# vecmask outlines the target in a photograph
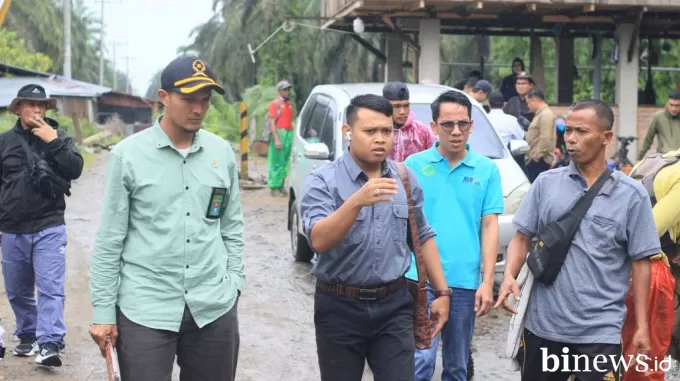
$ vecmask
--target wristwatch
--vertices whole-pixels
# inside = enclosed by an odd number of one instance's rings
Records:
[[[447,288],[443,290],[439,290],[435,291],[435,297],[437,298],[443,296],[449,296],[449,298],[452,294],[452,290],[448,288]]]

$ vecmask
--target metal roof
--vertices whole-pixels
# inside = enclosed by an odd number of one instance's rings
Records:
[[[48,95],[54,97],[67,97],[96,98],[105,93],[112,92],[111,88],[105,87],[67,78],[60,76],[55,75],[48,77],[26,77],[0,78],[0,108],[5,108],[9,106],[20,88],[29,84],[37,84],[44,87]]]

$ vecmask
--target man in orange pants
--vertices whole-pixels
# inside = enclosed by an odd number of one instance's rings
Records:
[[[624,380],[629,381],[643,380],[650,381],[664,381],[664,373],[659,364],[669,352],[677,359],[677,345],[670,346],[672,340],[677,343],[680,338],[679,316],[675,316],[680,311],[675,311],[676,280],[671,272],[680,274],[680,201],[680,149],[666,154],[650,155],[633,168],[631,176],[641,181],[650,195],[653,205],[654,219],[661,242],[663,253],[653,257],[651,287],[649,303],[649,318],[651,350],[650,356],[652,360],[648,370],[633,361],[632,365],[624,375]],[[635,316],[632,312],[635,308],[631,292],[626,299],[627,315],[622,332],[624,354],[629,355],[631,349],[630,344],[636,327]]]

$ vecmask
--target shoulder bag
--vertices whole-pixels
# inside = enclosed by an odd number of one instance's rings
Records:
[[[591,205],[594,199],[613,172],[608,168],[582,197],[578,199],[574,205],[567,213],[557,220],[549,223],[544,228],[540,229],[534,244],[527,258],[527,264],[535,279],[544,284],[549,285],[553,283],[560,271],[565,260],[575,234],[581,222]]]
[[[408,173],[406,166],[402,163],[395,163],[398,169],[399,174],[405,189],[408,206],[408,217],[407,240],[409,246],[415,254],[418,277],[417,283],[409,280],[411,292],[415,299],[414,312],[414,331],[415,345],[417,349],[426,349],[431,347],[430,321],[428,311],[428,302],[427,273],[420,242],[417,224],[415,217],[415,210],[413,201]]]

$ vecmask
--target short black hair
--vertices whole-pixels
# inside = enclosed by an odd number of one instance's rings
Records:
[[[464,94],[460,92],[452,90],[449,90],[439,95],[431,105],[432,120],[436,122],[438,120],[440,113],[440,105],[443,103],[455,103],[467,108],[468,115],[471,119],[471,111],[472,105],[468,97]]]
[[[680,100],[680,91],[676,91],[676,92],[669,94],[669,99],[674,100]]]
[[[526,95],[526,98],[531,98],[538,99],[543,101],[547,100],[543,91],[535,87],[529,91]]]
[[[360,95],[353,97],[346,109],[346,119],[348,125],[353,126],[357,119],[357,114],[360,109],[369,109],[380,113],[388,117],[392,117],[393,111],[393,106],[386,98],[378,95],[370,94],[366,94],[364,95]]]
[[[613,129],[614,119],[614,114],[612,108],[606,103],[602,101],[593,99],[583,100],[572,105],[569,110],[571,112],[575,111],[588,110],[593,110],[596,116],[600,121],[600,123],[605,131],[610,131]]]
[[[503,94],[499,92],[493,92],[489,94],[489,104],[490,108],[495,109],[501,108],[505,105],[505,100]]]

